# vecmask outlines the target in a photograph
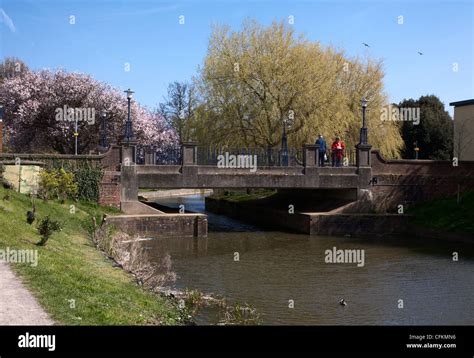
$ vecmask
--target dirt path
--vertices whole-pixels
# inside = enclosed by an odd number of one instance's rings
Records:
[[[55,323],[49,317],[30,292],[28,291],[6,263],[0,262],[0,325],[51,325]]]

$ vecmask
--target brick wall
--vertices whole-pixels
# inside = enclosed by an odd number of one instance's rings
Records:
[[[120,170],[121,156],[121,147],[117,145],[113,145],[107,152],[103,154],[103,156],[101,160],[101,164],[102,166],[105,170],[116,171]]]
[[[101,205],[110,206],[120,209],[121,195],[121,185],[120,187],[121,179],[120,167],[121,157],[121,147],[114,144],[107,152],[102,155],[101,164],[104,170],[104,174],[100,185],[99,196],[99,202]]]
[[[107,225],[113,225],[119,229],[131,235],[137,235],[156,238],[159,237],[173,237],[177,238],[190,237],[207,237],[207,219],[206,215],[200,214],[163,214],[159,215],[124,215],[107,217],[106,222]]]
[[[105,171],[100,185],[99,192],[99,202],[101,205],[110,206],[120,209],[120,172],[114,171]]]
[[[375,149],[372,153],[372,175],[377,178],[377,184],[371,188],[373,195],[373,203],[377,212],[396,212],[398,205],[404,205],[405,208],[414,203],[428,201],[433,199],[457,195],[458,189],[460,193],[474,190],[474,162],[460,162],[455,168],[450,161],[414,160],[385,160]]]

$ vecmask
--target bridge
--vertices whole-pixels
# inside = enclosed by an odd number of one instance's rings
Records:
[[[104,173],[100,186],[100,204],[118,207],[126,214],[107,218],[108,222],[128,232],[146,235],[207,236],[207,220],[204,214],[165,214],[139,201],[139,188],[160,189],[185,188],[207,189],[224,188],[228,189],[263,188],[276,189],[292,200],[298,195],[306,204],[317,203],[323,199],[334,198],[345,203],[329,213],[313,212],[302,212],[289,215],[274,211],[268,214],[275,220],[286,223],[296,228],[305,228],[306,232],[332,235],[357,230],[365,232],[390,226],[394,229],[402,227],[400,215],[392,216],[399,207],[444,196],[450,196],[474,189],[474,162],[461,162],[422,160],[386,160],[380,152],[369,145],[356,145],[354,152],[350,152],[348,165],[340,167],[319,167],[319,147],[315,145],[304,145],[284,166],[277,158],[260,154],[260,160],[254,171],[247,168],[230,168],[217,165],[215,156],[207,157],[199,153],[198,143],[183,143],[170,158],[159,160],[155,151],[141,148],[134,142],[125,142],[112,146],[104,153],[96,155],[78,155],[28,154],[0,153],[0,163],[7,165],[23,165],[50,166],[68,162],[69,166],[85,161],[103,168]],[[326,232],[329,227],[332,231]]]
[[[121,184],[123,188],[121,201],[134,201],[138,196],[138,188],[162,189],[185,188],[205,189],[210,188],[262,188],[285,189],[364,189],[370,186],[371,177],[370,154],[370,146],[357,146],[355,166],[331,167],[319,167],[319,145],[305,145],[302,150],[302,161],[298,164],[293,161],[294,165],[283,166],[279,165],[270,165],[258,166],[251,170],[247,168],[236,168],[220,167],[216,164],[212,165],[199,165],[198,160],[198,143],[187,142],[182,144],[180,163],[175,165],[156,165],[156,160],[153,152],[144,152],[144,164],[136,164],[136,147],[121,147],[121,154],[122,162],[129,165],[121,165]]]

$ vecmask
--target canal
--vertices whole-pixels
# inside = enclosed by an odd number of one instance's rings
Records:
[[[208,213],[209,234],[207,239],[178,239],[162,238],[144,241],[151,261],[159,265],[165,255],[170,258],[170,269],[178,276],[173,286],[179,289],[187,288],[220,295],[236,303],[250,303],[261,314],[263,324],[308,325],[465,325],[474,323],[474,312],[471,301],[474,296],[474,253],[472,247],[460,244],[419,240],[412,238],[387,238],[359,239],[347,237],[320,237],[274,231],[263,231],[254,226],[205,211],[204,195],[157,199],[158,204],[178,209],[181,204],[189,211]],[[326,250],[343,249],[364,250],[364,265],[359,268],[356,263],[326,263]],[[197,318],[198,324],[217,324],[215,312],[205,309]],[[347,303],[346,307],[337,303],[342,297]],[[458,261],[453,261],[453,251],[458,253]]]

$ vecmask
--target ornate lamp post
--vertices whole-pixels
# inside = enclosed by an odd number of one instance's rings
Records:
[[[291,121],[288,117],[283,120],[283,129],[281,145],[281,161],[280,165],[283,166],[288,166],[289,164],[289,160],[288,145],[287,138],[286,127],[291,125]]]
[[[366,125],[366,109],[368,101],[365,97],[361,99],[362,114],[362,118],[363,122],[362,123],[362,127],[360,133],[360,144],[367,145],[368,143],[368,131]]]
[[[360,142],[356,146],[356,164],[358,168],[365,167],[371,167],[371,145],[368,144],[368,130],[366,126],[366,114],[367,100],[364,96],[361,101],[362,113],[362,127],[360,131]]]
[[[137,141],[136,140],[133,131],[132,127],[131,116],[131,102],[132,96],[134,92],[130,89],[123,91],[127,94],[128,106],[128,115],[126,123],[125,131],[123,141],[128,143]]]
[[[4,107],[1,103],[0,105],[0,155],[3,151],[3,123]]]
[[[107,112],[105,109],[101,111],[101,121],[100,140],[99,145],[102,150],[107,150],[109,146],[108,142],[107,133]]]
[[[75,154],[77,157],[78,153],[78,135],[79,137],[78,128],[78,119],[76,115],[75,118],[74,134],[75,142]]]

